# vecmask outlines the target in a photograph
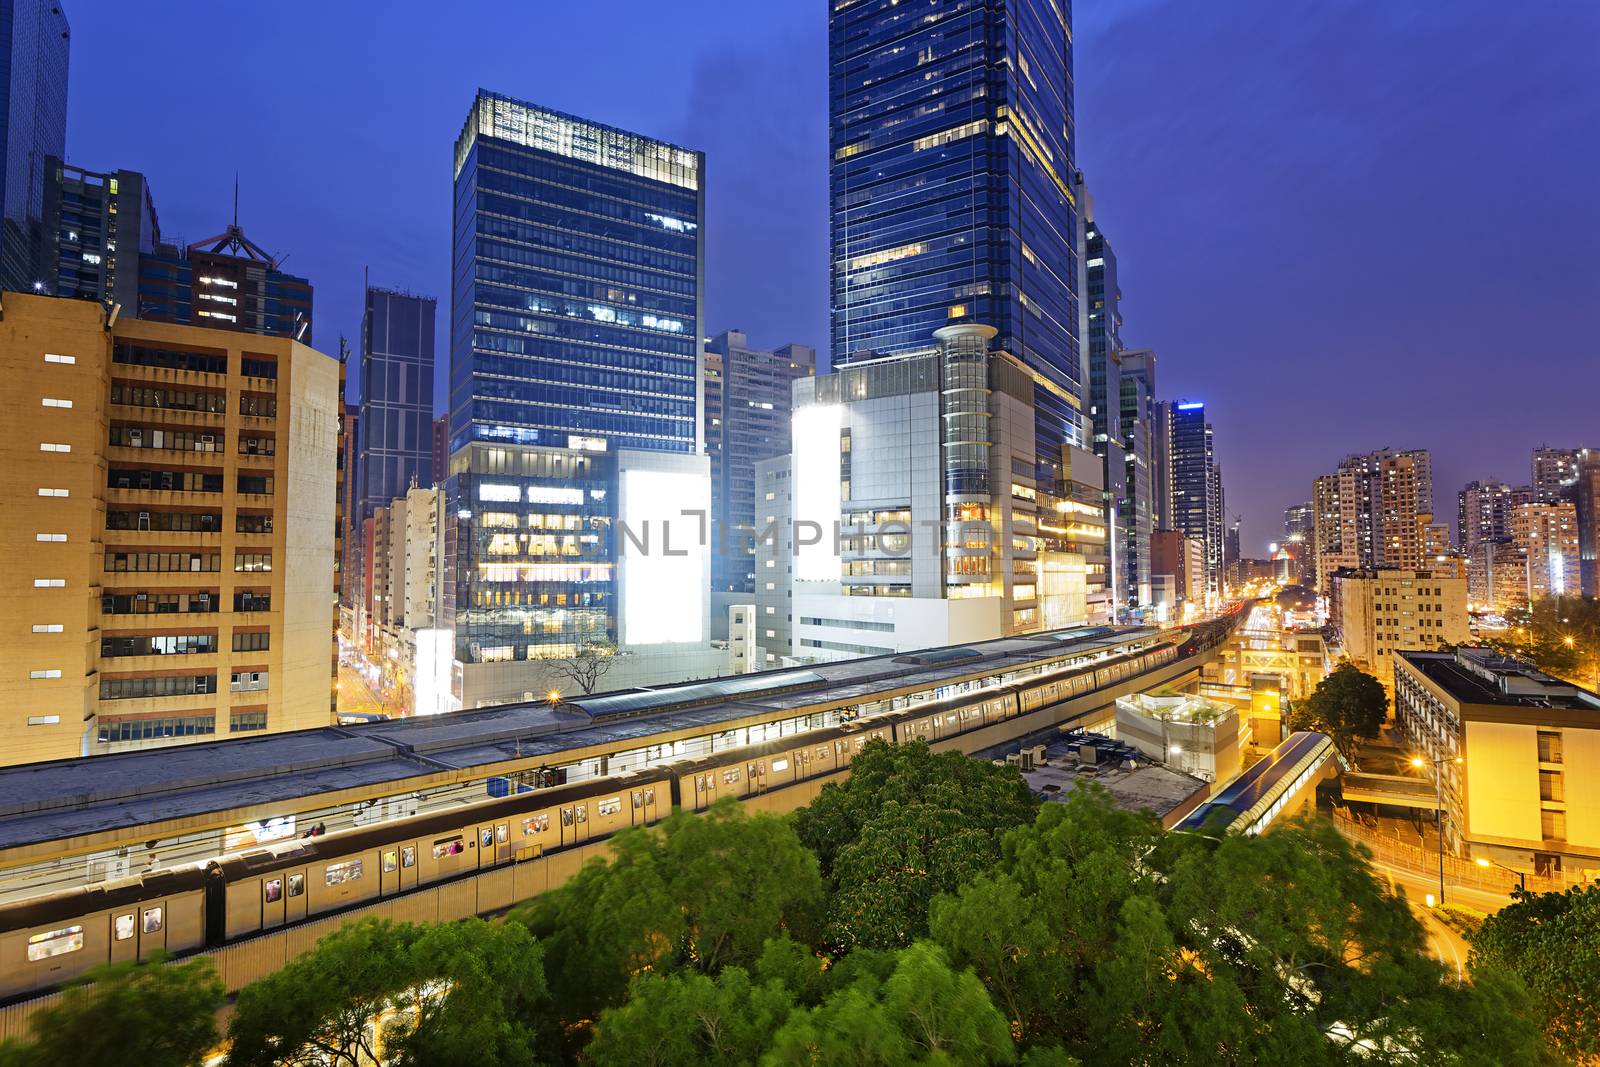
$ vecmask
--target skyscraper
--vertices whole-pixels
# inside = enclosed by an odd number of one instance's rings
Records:
[[[750,594],[755,593],[756,463],[790,452],[791,384],[795,378],[816,374],[816,352],[811,347],[792,343],[771,351],[752,349],[744,332],[730,329],[712,338],[705,347],[705,447],[711,463],[714,524],[712,587],[716,593]]]
[[[368,285],[365,291],[365,311],[362,326],[359,459],[357,467],[357,525],[375,509],[405,494],[412,483],[424,488],[433,486],[433,398],[436,300]]]
[[[65,156],[70,29],[60,0],[0,0],[0,129],[4,158],[0,173],[0,290],[43,291],[48,287],[44,276],[42,219],[47,160]]]
[[[1308,502],[1301,504],[1292,505],[1285,509],[1284,526],[1285,540],[1300,543],[1309,543],[1313,540],[1314,522],[1314,503]]]
[[[1574,492],[1579,539],[1581,590],[1584,596],[1600,596],[1600,449],[1586,448],[1580,453]]]
[[[927,349],[935,329],[967,321],[996,328],[995,349],[1020,359],[1034,379],[1039,492],[1051,494],[1061,487],[1063,445],[1091,443],[1079,409],[1084,389],[1078,333],[1077,207],[1073,193],[1073,94],[1070,5],[1052,0],[989,0],[920,6],[893,0],[866,0],[830,8],[830,88],[832,353],[836,368],[862,358]]]
[[[1370,453],[1352,455],[1341,461],[1335,474],[1316,479],[1314,487],[1318,587],[1328,592],[1327,581],[1333,570],[1342,568],[1428,570],[1428,528],[1434,519],[1431,456],[1427,450],[1398,451],[1383,449]]]
[[[1158,464],[1162,461],[1154,414],[1156,357],[1149,348],[1120,352],[1119,387],[1119,423],[1124,461],[1123,496],[1120,508],[1126,602],[1144,607],[1150,603],[1151,560],[1150,537],[1157,525]]]
[[[1502,539],[1510,535],[1509,507],[1512,489],[1509,485],[1491,479],[1470,481],[1458,494],[1457,536],[1462,550],[1471,554],[1482,541]]]
[[[1577,465],[1580,449],[1541,446],[1531,450],[1531,484],[1537,500],[1548,503],[1555,502],[1568,497],[1577,475]]]
[[[1173,406],[1171,418],[1172,528],[1201,541],[1205,549],[1206,594],[1220,597],[1224,550],[1223,519],[1220,478],[1216,467],[1212,427],[1206,420],[1205,404],[1200,402],[1179,402]]]
[[[156,252],[161,240],[159,224],[148,184],[143,175],[133,171],[91,172],[51,156],[46,163],[40,276],[45,292],[58,296],[111,302],[122,305],[121,313],[136,318],[141,259]]]
[[[138,258],[138,298],[134,318],[290,337],[307,345],[312,342],[313,288],[307,279],[281,271],[278,258],[247,237],[236,219],[221,233],[183,248],[164,242],[152,253]]]
[[[457,519],[446,535],[455,570],[446,580],[446,614],[455,620],[458,699],[467,707],[560,687],[540,660],[571,655],[589,643],[609,641],[625,646],[709,644],[709,547],[680,532],[671,547],[660,544],[668,511],[710,512],[710,487],[699,411],[702,323],[704,156],[691,150],[479,90],[455,147],[455,274],[452,287],[449,514]],[[629,554],[623,528],[638,537],[653,518],[656,547]],[[694,670],[681,653],[669,666],[679,679]],[[642,670],[647,655],[629,656],[623,670]]]

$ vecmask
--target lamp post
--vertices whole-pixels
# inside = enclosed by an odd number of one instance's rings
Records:
[[[1479,866],[1486,869],[1492,866],[1500,868],[1514,874],[1518,880],[1520,890],[1526,894],[1526,874],[1522,871],[1484,857],[1477,857],[1474,862]]]
[[[1460,757],[1435,759],[1419,756],[1412,756],[1409,762],[1413,767],[1420,768],[1431,765],[1436,794],[1436,834],[1438,841],[1439,899],[1441,905],[1445,899],[1445,884],[1442,816],[1442,780],[1438,767],[1445,763],[1460,763]]]

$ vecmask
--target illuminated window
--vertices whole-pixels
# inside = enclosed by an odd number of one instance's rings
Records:
[[[879,266],[922,254],[928,250],[926,244],[918,242],[855,257],[849,261],[849,270],[860,270]]]
[[[73,407],[73,401],[68,399],[51,398],[47,397],[42,399],[41,404],[45,407],[69,409]]]
[[[80,950],[84,947],[83,927],[79,924],[30,936],[27,945],[27,958],[31,963]]]

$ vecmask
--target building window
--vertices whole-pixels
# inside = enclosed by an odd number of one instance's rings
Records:
[[[64,631],[64,624],[34,624],[32,627],[32,633],[60,633]]]
[[[68,535],[64,533],[37,533],[35,541],[42,542],[63,543],[68,540]]]
[[[270,552],[236,552],[235,567],[235,572],[270,572],[272,568],[272,556]]]
[[[1538,757],[1540,762],[1549,763],[1563,763],[1563,757],[1562,734],[1554,732],[1539,732],[1538,737]]]
[[[214,717],[210,715],[130,719],[101,722],[98,727],[98,741],[103,744],[179,737],[206,736],[214,733]]]
[[[230,732],[235,733],[245,732],[262,731],[267,728],[267,714],[264,710],[253,712],[234,712],[230,714]]]
[[[41,452],[60,453],[70,453],[72,450],[72,445],[64,443],[42,442],[39,447]]]
[[[43,407],[69,409],[73,407],[73,401],[68,399],[53,398],[45,397],[41,402]]]
[[[70,496],[70,490],[63,488],[50,488],[42,487],[37,490],[40,497],[66,497]]]
[[[65,588],[65,583],[64,579],[34,579],[33,584],[35,588]]]
[[[100,684],[100,696],[102,700],[136,699],[163,696],[180,696],[216,693],[216,676],[212,674],[124,678],[102,678]],[[210,733],[212,729],[208,728],[202,732]]]
[[[253,651],[267,651],[270,647],[270,632],[236,632],[232,636],[232,648],[234,652]]]
[[[46,353],[43,360],[47,363],[52,363],[72,365],[76,363],[76,357],[71,355],[65,355],[50,353]]]
[[[30,679],[36,680],[49,679],[58,679],[62,677],[62,671],[59,669],[42,669],[30,671]]]
[[[271,611],[271,597],[269,591],[238,591],[234,593],[233,611],[238,612]]]
[[[1564,781],[1562,772],[1541,770],[1539,774],[1540,784],[1540,797],[1541,801],[1564,803]]]
[[[1541,811],[1541,829],[1542,837],[1547,840],[1564,841],[1566,837],[1566,813],[1557,811]]]
[[[38,715],[28,717],[27,721],[27,725],[31,726],[52,725],[57,725],[60,721],[60,715]]]
[[[232,673],[230,683],[230,693],[264,691],[269,688],[268,671],[239,671]]]

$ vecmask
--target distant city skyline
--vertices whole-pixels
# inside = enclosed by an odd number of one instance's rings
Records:
[[[1600,271],[1586,250],[1600,242],[1600,220],[1584,199],[1600,178],[1600,88],[1588,74],[1600,9],[1574,8],[1481,35],[1500,10],[1481,0],[1415,13],[1340,2],[1289,18],[1265,0],[1215,7],[1145,0],[1074,11],[1078,158],[1118,252],[1127,345],[1157,350],[1165,395],[1206,401],[1227,476],[1228,510],[1244,514],[1244,553],[1256,556],[1281,535],[1283,507],[1307,499],[1312,478],[1349,453],[1383,447],[1431,449],[1441,495],[1488,477],[1524,485],[1532,447],[1593,444],[1600,314],[1591,299]],[[707,152],[707,333],[742,328],[758,348],[797,342],[828,350],[826,12],[818,3],[749,5],[703,0],[665,9],[641,0],[616,5],[613,21],[629,26],[596,65],[581,50],[555,51],[530,68],[523,37],[482,33],[504,11],[484,5],[398,5],[379,21],[354,8],[303,9],[290,19],[249,8],[154,7],[130,24],[108,0],[74,0],[67,159],[86,168],[130,167],[148,174],[165,234],[190,241],[218,231],[231,216],[233,177],[242,174],[240,218],[248,233],[316,286],[319,348],[360,341],[363,266],[375,284],[441,295],[449,293],[449,160],[445,152],[477,87],[488,86]],[[200,55],[212,40],[232,40],[234,61],[285,72],[213,97],[193,94],[196,66],[157,58]],[[542,11],[542,33],[575,40],[592,27],[592,10]],[[1483,180],[1462,180],[1489,169],[1516,194],[1492,225],[1483,221]],[[133,113],[104,105],[119,94],[129,57],[139,57],[142,94]],[[1479,243],[1489,230],[1503,233],[1490,268]]]

